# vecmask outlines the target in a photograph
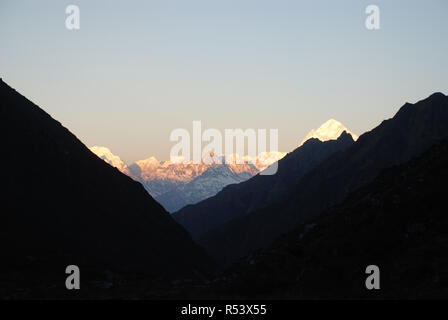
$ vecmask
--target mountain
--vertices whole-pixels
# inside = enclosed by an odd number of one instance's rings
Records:
[[[257,169],[260,172],[264,170],[270,166],[284,157],[288,153],[284,152],[275,152],[272,151],[268,152],[263,152],[257,155],[256,157],[244,156],[243,159],[245,162],[253,164]]]
[[[190,204],[194,204],[208,198],[212,197],[226,186],[232,184],[238,183],[247,180],[258,172],[255,168],[250,165],[246,165],[251,167],[240,171],[239,173],[235,168],[239,168],[243,165],[233,165],[219,164],[210,167],[203,173],[192,180],[190,182],[173,187],[171,190],[156,197],[155,200],[162,204],[167,211],[174,212]]]
[[[440,140],[448,137],[447,125],[448,121],[448,97],[440,93],[435,93],[429,97],[414,104],[406,103],[392,119],[386,120],[373,130],[364,134],[350,147],[336,152],[309,172],[292,187],[264,207],[232,221],[225,225],[202,236],[199,242],[220,264],[227,265],[240,258],[268,245],[282,234],[301,224],[317,217],[320,212],[341,201],[351,192],[373,180],[382,169],[403,163],[420,154]]]
[[[186,231],[174,221],[171,217],[145,190],[140,183],[134,181],[97,157],[70,132],[41,109],[0,80],[0,117],[2,122],[0,133],[3,139],[0,164],[4,169],[0,174],[2,183],[0,225],[0,246],[2,257],[0,282],[16,275],[18,281],[28,280],[45,284],[48,277],[61,279],[59,285],[64,286],[65,267],[70,264],[78,265],[85,279],[92,268],[126,270],[145,273],[149,277],[189,276],[207,271],[212,265],[208,257],[192,240]]]
[[[158,161],[155,157],[151,157],[147,159],[138,161],[133,165],[131,165],[131,171],[136,172],[140,172],[139,176],[143,183],[154,197],[155,197],[166,192],[168,190],[157,188],[159,181],[169,182],[173,183],[169,187],[188,182],[200,175],[208,169],[209,165],[203,164],[204,163],[195,164],[191,162],[185,163],[179,159],[174,159],[163,162]]]
[[[303,145],[306,141],[312,138],[320,139],[318,140],[322,141],[336,140],[344,131],[351,135],[354,141],[358,140],[358,136],[349,130],[341,123],[334,119],[330,119],[319,127],[317,130],[312,129],[306,136],[302,141],[299,146]]]
[[[193,204],[210,197],[214,195],[227,185],[241,182],[246,180],[268,167],[274,162],[282,158],[287,153],[277,152],[264,152],[255,157],[233,155],[221,156],[214,156],[211,162],[204,161],[198,164],[188,161],[180,157],[166,161],[160,161],[153,157],[135,162],[128,167],[121,159],[105,147],[94,146],[89,149],[96,155],[143,185],[148,192],[169,212],[174,212],[189,204]]]
[[[88,149],[90,149],[90,150],[107,163],[115,167],[121,172],[129,176],[133,176],[132,175],[127,165],[122,161],[120,157],[113,154],[110,149],[100,146],[94,146]]]
[[[446,182],[448,178],[448,140],[430,148],[421,156],[403,164],[386,169],[370,183],[354,191],[341,203],[328,209],[318,218],[293,230],[280,238],[272,245],[243,259],[222,274],[212,285],[214,294],[222,298],[310,299],[438,299],[448,296],[448,216],[446,212]],[[378,266],[380,271],[380,290],[365,290],[366,267],[373,264]]]
[[[349,146],[354,143],[352,137],[346,133],[342,133],[338,139],[325,142],[320,141],[317,139],[311,139],[302,146],[298,148],[278,161],[278,170],[276,174],[272,175],[257,175],[247,181],[238,184],[230,185],[226,187],[214,197],[207,199],[195,205],[188,206],[173,214],[173,217],[190,232],[194,239],[199,239],[208,232],[225,224],[234,219],[243,217],[251,212],[261,208],[290,188],[298,181],[309,171],[333,153]]]

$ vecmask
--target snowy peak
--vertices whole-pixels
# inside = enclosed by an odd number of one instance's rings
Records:
[[[144,160],[140,160],[135,163],[140,169],[141,173],[140,176],[144,181],[151,180],[167,180],[183,182],[188,182],[199,176],[212,167],[222,165],[227,166],[233,173],[238,174],[245,172],[254,175],[268,167],[273,163],[283,158],[286,154],[285,152],[264,152],[255,157],[241,156],[237,154],[221,155],[217,155],[212,152],[204,154],[201,162],[197,164],[190,160],[188,161],[182,157],[176,157],[166,161],[162,162],[153,157]]]
[[[139,166],[142,171],[155,170],[162,165],[161,164],[155,157],[151,157],[143,160],[136,161],[135,164]]]
[[[160,161],[154,157],[137,161],[128,167],[121,159],[105,147],[94,146],[89,149],[100,158],[142,184],[147,191],[170,212],[178,210],[186,205],[195,203],[214,195],[227,185],[244,181],[255,175],[283,157],[287,153],[279,152],[263,152],[256,156],[241,156],[237,154],[217,155],[212,151],[204,154],[200,163],[195,163],[180,156],[171,158],[166,161]]]
[[[262,152],[252,161],[255,167],[260,171],[262,171],[270,166],[275,162],[276,162],[283,158],[287,153],[285,152]]]
[[[319,127],[317,130],[312,129],[306,136],[300,144],[300,146],[308,140],[312,138],[316,138],[322,141],[336,140],[345,131],[352,136],[353,140],[357,141],[358,136],[344,126],[343,124],[336,120],[330,119]]]
[[[114,155],[111,151],[111,150],[106,147],[98,146],[94,146],[88,149],[92,150],[91,151],[106,162],[115,167],[122,172],[126,174],[130,173],[127,165],[123,162],[119,156]]]
[[[249,165],[255,167],[257,171],[262,171],[268,167],[275,162],[283,158],[287,153],[285,152],[277,152],[271,151],[273,152],[260,152],[257,156],[253,157],[246,155],[242,157],[237,154],[230,154],[220,157],[225,159],[225,163],[231,167],[235,167],[240,166],[241,168],[245,168]]]

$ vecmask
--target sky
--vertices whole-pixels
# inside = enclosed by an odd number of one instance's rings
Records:
[[[292,151],[309,131],[331,118],[337,119],[358,135],[372,129],[385,119],[392,117],[405,102],[414,103],[437,91],[448,94],[448,0],[383,0],[308,1],[264,0],[218,0],[102,1],[98,0],[46,1],[0,0],[0,77],[59,121],[88,146],[99,145],[108,147],[128,163],[153,156],[165,161],[174,143],[169,140],[170,132],[178,127],[192,131],[193,120],[200,120],[204,128],[278,129],[280,151]],[[366,6],[376,4],[380,10],[380,30],[368,30],[365,26]],[[80,8],[80,30],[67,30],[65,8],[72,3]]]

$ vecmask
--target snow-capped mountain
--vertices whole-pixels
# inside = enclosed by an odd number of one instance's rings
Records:
[[[317,130],[313,129],[308,133],[299,146],[303,145],[304,142],[312,138],[316,138],[324,142],[324,141],[335,140],[345,131],[352,136],[352,137],[355,142],[358,138],[358,136],[344,126],[343,124],[336,120],[330,119],[319,127]]]
[[[94,146],[90,148],[89,149],[95,154],[106,162],[115,167],[120,171],[128,175],[132,175],[127,165],[123,162],[119,156],[115,155],[111,152],[111,150],[106,147],[98,146]]]
[[[285,156],[287,152],[263,152],[254,157],[248,156],[241,156],[237,154],[221,155],[217,156],[212,152],[204,156],[201,163],[194,163],[181,157],[177,157],[166,161],[161,161],[153,157],[137,161],[128,166],[117,156],[112,153],[108,148],[95,146],[90,149],[101,158],[135,180],[143,184],[148,193],[164,206],[167,211],[174,212],[189,204],[194,204],[200,201],[213,196],[223,189],[227,185],[245,181],[267,168],[272,164]],[[335,140],[345,131],[357,140],[357,136],[338,121],[331,119],[326,122],[316,130],[311,130],[300,145],[311,138],[316,138],[322,141]]]
[[[146,190],[170,212],[177,210],[186,205],[196,203],[214,195],[227,185],[245,181],[286,155],[282,152],[265,152],[255,157],[234,155],[217,156],[212,153],[206,155],[201,163],[197,164],[179,157],[164,161],[160,161],[153,157],[138,161],[128,166],[117,156],[112,153],[108,148],[95,146],[89,149],[105,161],[127,175],[143,184]]]
[[[259,171],[262,171],[267,168],[272,164],[282,159],[287,153],[288,152],[262,152],[254,159],[251,158],[246,156],[245,158],[248,162],[253,164]]]
[[[211,166],[202,174],[185,184],[179,184],[169,191],[155,198],[158,202],[163,204],[166,210],[170,212],[174,212],[189,204],[194,204],[208,198],[213,196],[223,189],[225,186],[236,183],[239,183],[247,180],[257,173],[259,172],[253,165],[249,164],[234,165],[220,164],[216,164]]]
[[[131,166],[131,170],[134,174],[140,172],[139,176],[145,181],[154,180],[166,180],[184,182],[189,181],[202,174],[206,170],[208,169],[209,165],[203,163],[197,164],[192,162],[184,163],[181,161],[171,159],[167,161],[158,161],[154,156],[147,159],[137,161]],[[138,167],[136,169],[134,165]]]

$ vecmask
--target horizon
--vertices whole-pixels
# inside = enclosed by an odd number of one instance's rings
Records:
[[[80,9],[81,21],[80,30],[70,31],[65,28],[65,8],[68,3],[13,1],[0,3],[1,30],[0,69],[3,80],[38,105],[69,129],[87,146],[105,146],[128,164],[154,155],[157,159],[167,159],[173,143],[169,141],[170,132],[177,128],[191,129],[192,121],[200,119],[206,128],[268,128],[277,128],[279,132],[279,151],[292,152],[311,129],[316,128],[329,119],[336,119],[358,135],[370,130],[386,119],[390,118],[407,102],[414,103],[436,92],[446,92],[448,62],[444,58],[448,48],[445,36],[448,24],[444,14],[447,4],[442,1],[375,1],[381,10],[381,30],[367,30],[364,25],[366,1],[297,3],[285,0],[280,2],[256,1],[211,3],[204,1],[163,3],[135,1],[132,6],[114,0],[106,3],[76,2]]]

